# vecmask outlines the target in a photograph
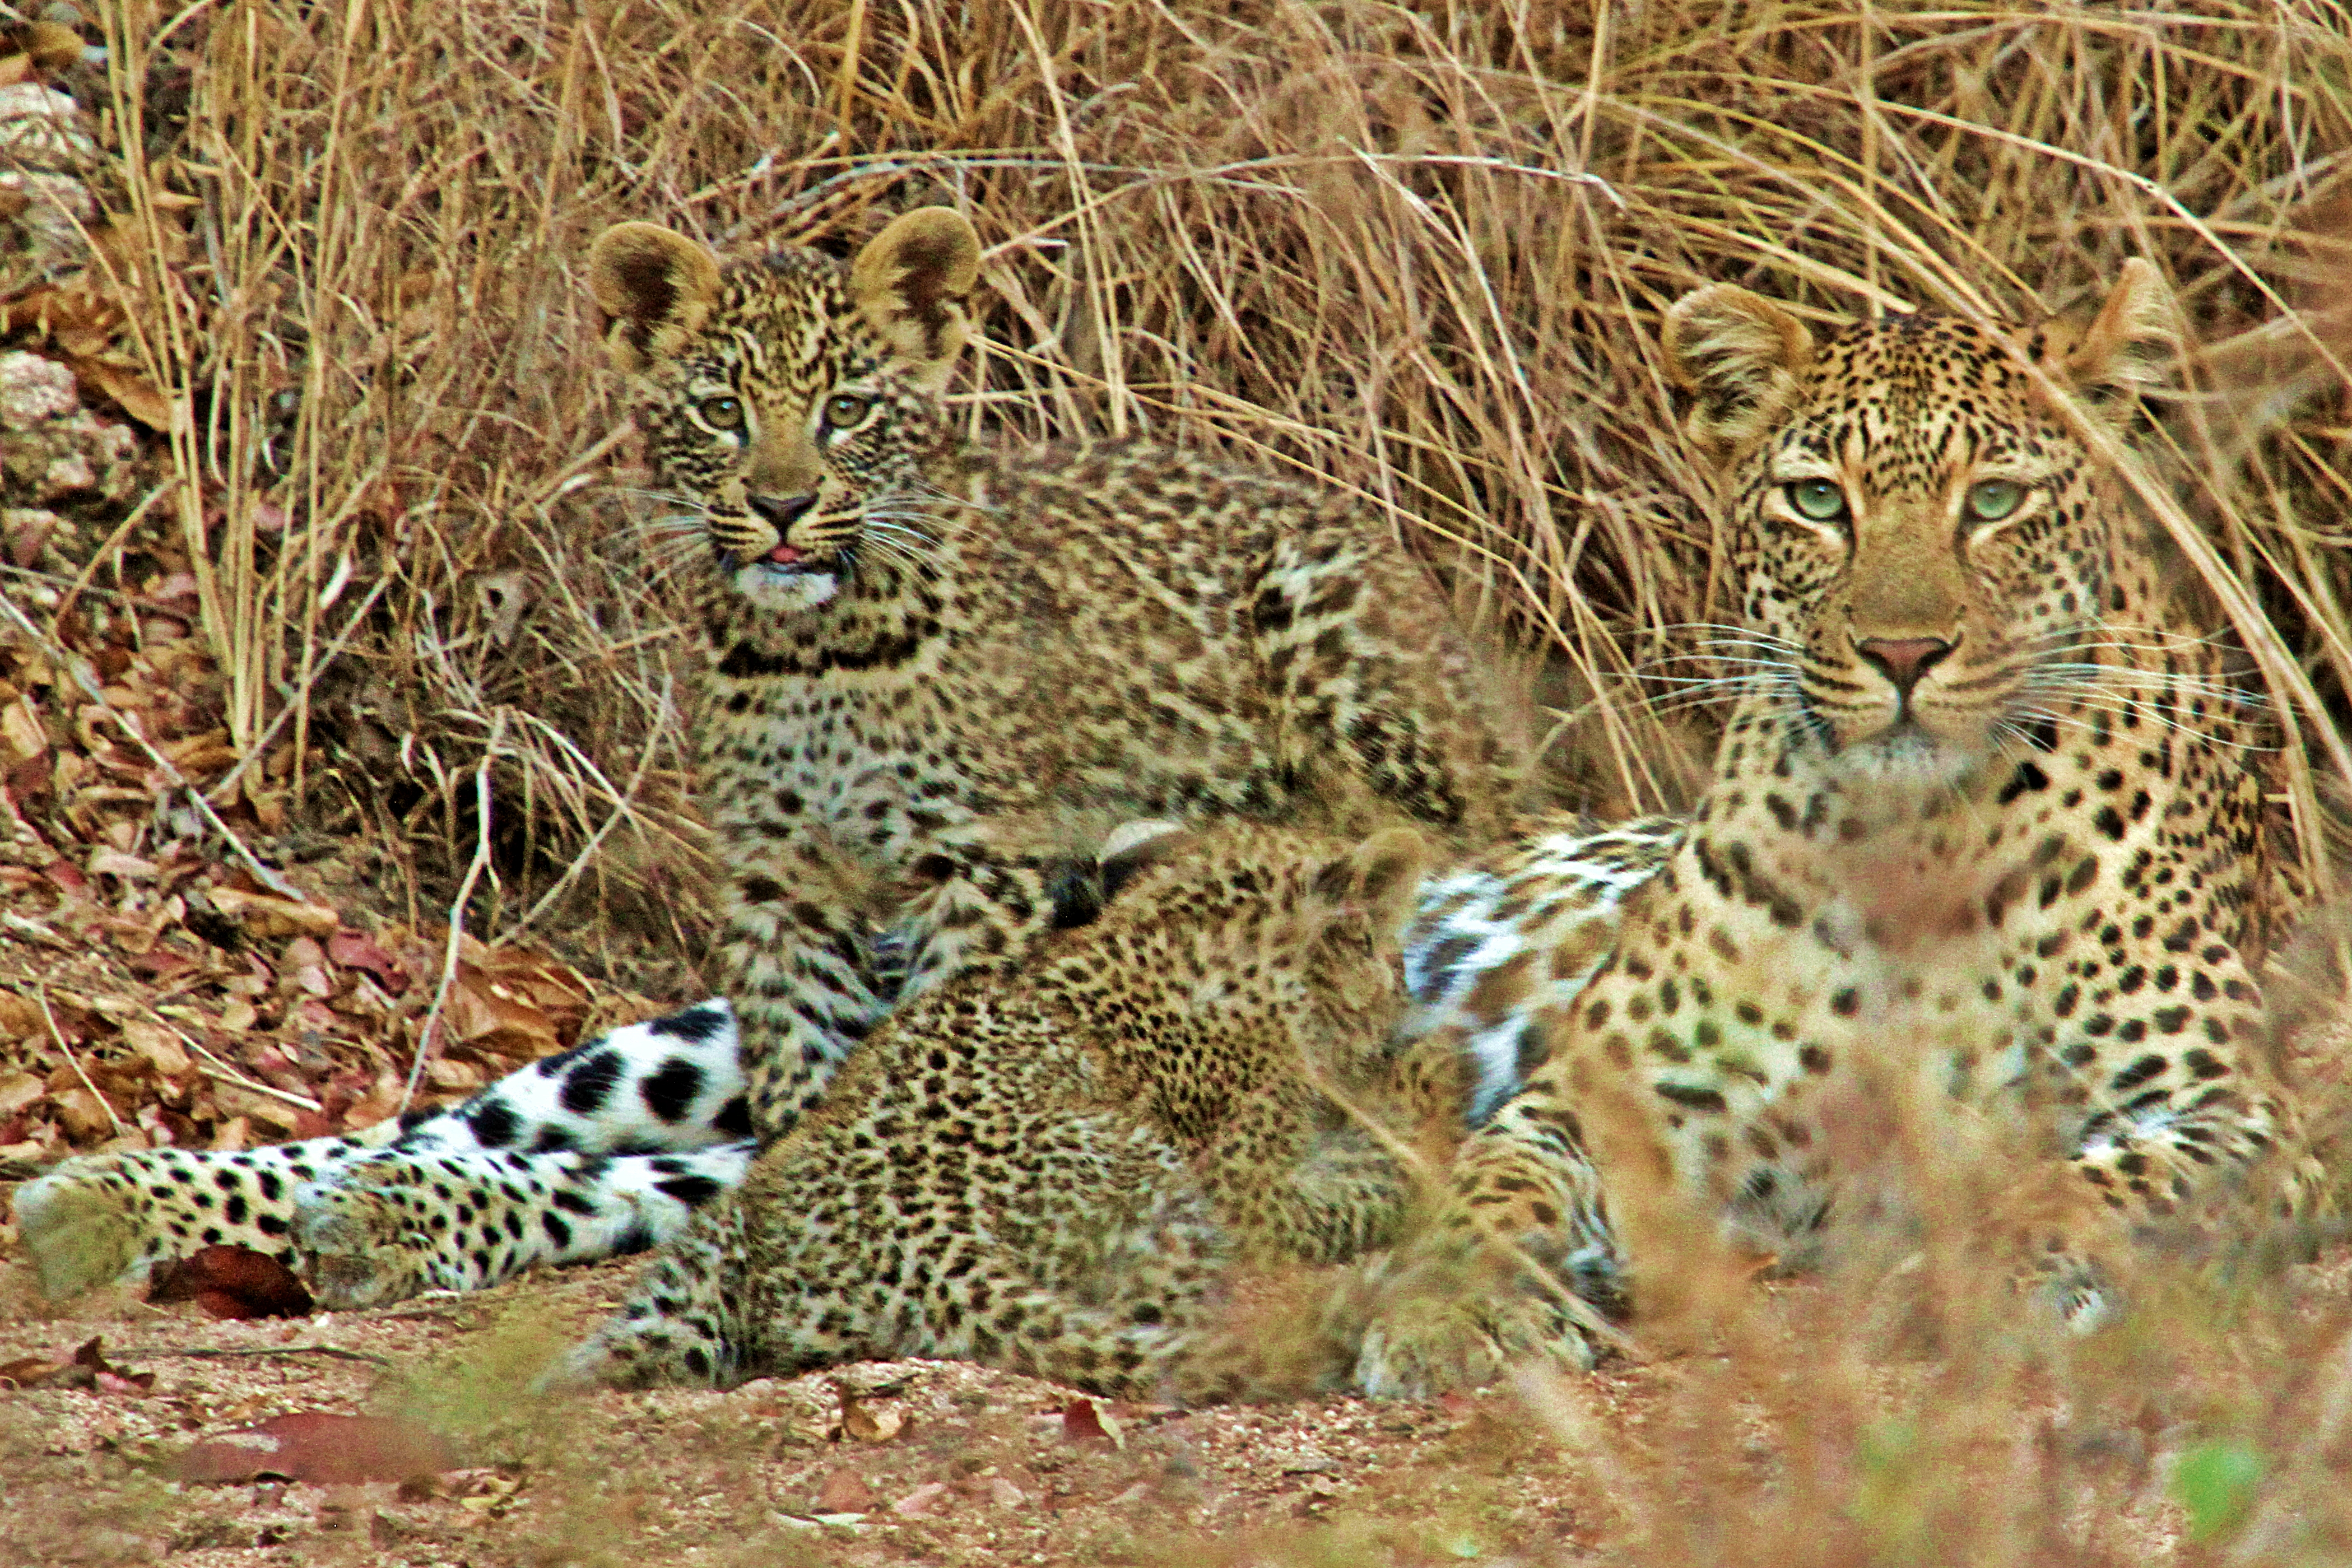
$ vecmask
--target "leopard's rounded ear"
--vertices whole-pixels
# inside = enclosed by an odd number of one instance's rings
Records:
[[[588,258],[589,290],[612,321],[606,336],[607,352],[615,367],[628,373],[642,371],[652,361],[675,354],[705,323],[720,293],[720,268],[717,256],[700,243],[651,222],[624,222],[608,228],[593,243]]]
[[[2180,343],[2173,296],[2160,271],[2145,257],[2133,257],[2125,262],[2119,278],[2095,314],[2087,321],[2053,321],[2040,331],[2035,346],[2042,367],[2063,384],[2095,403],[2169,383]]]
[[[1316,873],[1316,890],[1334,903],[1362,913],[1374,931],[1392,932],[1402,927],[1418,901],[1420,884],[1435,857],[1430,841],[1413,829],[1398,826],[1374,834]]]
[[[942,388],[969,336],[970,319],[965,302],[979,277],[980,245],[971,223],[951,209],[934,207],[908,212],[894,220],[859,253],[851,269],[852,294],[860,310],[889,343],[899,360],[913,369],[918,384],[933,392]]]
[[[1782,307],[1737,286],[1717,284],[1685,294],[1668,308],[1663,322],[1662,343],[1668,371],[1676,383],[1695,395],[1685,430],[1693,442],[1720,461],[1760,436],[1794,400],[1798,376],[1811,361],[1815,344],[1804,324]]]
[[[1143,871],[1175,856],[1192,841],[1192,836],[1181,822],[1161,819],[1130,821],[1116,828],[1102,843],[1097,856],[1102,897],[1107,903]]]

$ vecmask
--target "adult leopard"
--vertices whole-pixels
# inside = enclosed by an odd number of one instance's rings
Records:
[[[1498,1239],[1559,1271],[1590,1301],[1616,1305],[1691,1234],[1676,1217],[1714,1215],[1750,1257],[1801,1260],[1840,1193],[1839,1116],[1891,1093],[1987,1112],[2059,1148],[2070,1171],[2014,1233],[2022,1276],[2081,1324],[2113,1306],[2113,1262],[2129,1229],[2194,1205],[2294,1131],[2289,1103],[2269,1064],[2258,985],[2263,793],[2256,720],[2217,646],[2182,608],[2080,421],[2121,422],[2174,350],[2171,300],[2154,267],[2134,259],[2095,315],[2010,329],[1927,311],[1815,331],[1785,308],[1728,285],[1688,294],[1664,318],[1665,361],[1693,399],[1686,434],[1718,465],[1727,547],[1746,627],[1735,638],[1740,689],[1708,789],[1676,832],[1638,864],[1601,951],[1522,934],[1527,906],[1500,876],[1466,871],[1415,935],[1435,985],[1460,998],[1449,1026],[1500,1063],[1516,1090],[1457,1152],[1437,1216],[1397,1267],[1357,1368],[1366,1390],[1396,1396],[1483,1378],[1522,1354],[1587,1357],[1584,1337]],[[1591,977],[1570,996],[1538,985],[1564,967]]]

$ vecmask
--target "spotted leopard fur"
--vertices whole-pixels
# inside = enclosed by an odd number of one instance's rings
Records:
[[[608,352],[638,389],[638,420],[697,586],[708,668],[695,727],[698,794],[725,871],[719,970],[736,1029],[746,1124],[758,1139],[781,1136],[901,990],[915,995],[966,968],[1014,968],[1032,942],[1087,918],[1092,842],[1122,821],[1262,818],[1354,835],[1402,821],[1456,846],[1499,836],[1522,789],[1520,742],[1431,582],[1380,521],[1332,492],[1139,441],[1008,451],[961,441],[939,396],[964,341],[980,250],[966,221],[929,209],[894,221],[847,267],[811,249],[724,263],[694,241],[647,223],[616,225],[590,251],[590,287],[611,319]],[[218,1237],[284,1250],[298,1233],[314,1242],[328,1300],[376,1300],[424,1286],[488,1284],[538,1257],[586,1257],[625,1221],[584,1225],[573,1203],[621,1216],[661,1174],[598,1161],[632,1143],[620,1134],[560,1156],[475,1134],[503,1092],[397,1152],[306,1145],[222,1161],[166,1151],[67,1166],[17,1199],[45,1277],[71,1287],[184,1244]],[[245,1220],[188,1199],[226,1179]],[[666,1239],[683,1213],[651,1206],[645,1225]],[[290,1192],[307,1179],[319,1197],[299,1223]]]
[[[646,223],[618,225],[591,250],[590,284],[613,322],[608,347],[638,388],[639,424],[668,494],[700,527],[709,569],[698,575],[708,665],[697,739],[698,797],[724,866],[719,976],[744,1032],[752,1125],[763,1139],[781,1135],[886,1008],[871,975],[873,933],[889,928],[906,943],[908,996],[972,967],[1007,967],[1068,914],[1055,895],[1087,843],[1128,819],[1255,818],[1354,833],[1405,820],[1465,846],[1496,841],[1523,785],[1520,747],[1429,580],[1379,520],[1334,493],[1140,441],[1012,452],[960,441],[939,396],[969,329],[963,302],[980,271],[977,236],[959,214],[928,208],[894,221],[847,267],[808,249],[724,265],[696,242]]]
[[[536,1264],[587,1261],[677,1240],[694,1209],[738,1185],[751,1158],[739,1037],[727,1002],[717,998],[664,1018],[616,1030],[503,1079],[464,1105],[346,1137],[315,1139],[235,1153],[170,1149],[69,1159],[17,1191],[16,1225],[45,1290],[59,1297],[117,1279],[141,1279],[153,1262],[215,1243],[240,1244],[288,1260],[303,1273],[321,1304],[339,1309],[388,1304],[425,1290],[475,1290],[500,1283]],[[1398,1094],[1416,1104],[1461,1104],[1517,1074],[1520,1033],[1496,998],[1532,962],[1550,966],[1550,985],[1575,985],[1581,972],[1561,972],[1559,954],[1609,946],[1616,905],[1681,829],[1666,819],[1594,832],[1563,817],[1525,821],[1491,863],[1438,872],[1423,883],[1400,941],[1415,1019],[1402,1033],[1415,1044],[1399,1069]]]
[[[1533,983],[1535,968],[1494,991],[1482,1025],[1525,1070],[1512,1096],[1460,1146],[1440,1215],[1401,1260],[1358,1367],[1366,1389],[1396,1395],[1484,1378],[1518,1354],[1586,1355],[1585,1342],[1521,1260],[1551,1265],[1588,1299],[1615,1306],[1692,1234],[1675,1217],[1715,1214],[1747,1257],[1800,1260],[1840,1194],[1839,1116],[1889,1102],[1965,1105],[2064,1156],[2053,1189],[2012,1234],[2021,1276],[2080,1322],[2113,1312],[2113,1267],[2132,1230],[2186,1213],[2293,1134],[2293,1111],[2269,1068],[2258,986],[2262,788],[2253,717],[2216,643],[2177,602],[2089,437],[2120,416],[2171,346],[2169,298],[2151,266],[2135,261],[2094,318],[2007,329],[1927,312],[1814,331],[1789,310],[1734,287],[1699,290],[1666,316],[1666,361],[1693,395],[1690,436],[1721,465],[1727,553],[1741,595],[1747,669],[1708,789],[1622,908],[1604,959],[1575,945],[1554,968],[1591,976],[1571,997]]]
[[[1321,1350],[1286,1366],[1245,1334],[1220,1333],[1220,1289],[1237,1266],[1341,1260],[1393,1237],[1411,1182],[1384,1147],[1325,1092],[1335,1087],[1359,1108],[1383,1107],[1388,1040],[1406,1004],[1397,976],[1396,935],[1429,846],[1412,830],[1390,830],[1354,848],[1297,831],[1231,823],[1192,833],[1160,830],[1105,857],[1105,879],[1127,884],[1093,923],[1043,942],[1016,976],[970,975],[929,991],[890,1016],[810,1115],[760,1157],[742,1189],[714,1205],[652,1265],[627,1307],[562,1365],[566,1382],[732,1384],[871,1357],[952,1356],[1010,1368],[1106,1395],[1198,1399],[1254,1395],[1347,1374],[1349,1358]]]
[[[388,1180],[412,1184],[422,1209],[413,1225],[389,1234],[365,1278],[314,1277],[316,1292],[328,1306],[362,1305],[430,1288],[467,1289],[498,1282],[539,1261],[571,1262],[644,1249],[671,1239],[711,1193],[735,1186],[751,1155],[734,1020],[719,999],[622,1029],[520,1070],[457,1108],[382,1123],[363,1133],[231,1152],[168,1149],[70,1159],[16,1189],[15,1221],[45,1292],[61,1297],[121,1278],[142,1278],[153,1263],[214,1244],[239,1245],[299,1261],[312,1221],[343,1188]]]

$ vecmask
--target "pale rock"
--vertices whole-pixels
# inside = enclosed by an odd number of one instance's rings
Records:
[[[78,411],[80,405],[74,373],[67,365],[25,350],[0,352],[0,429],[29,431],[44,420],[65,417]]]
[[[40,170],[70,171],[87,166],[100,156],[100,145],[87,129],[80,109],[70,96],[37,82],[22,82],[0,88],[0,157],[16,167]]]

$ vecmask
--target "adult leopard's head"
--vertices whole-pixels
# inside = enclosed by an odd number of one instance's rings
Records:
[[[702,244],[649,222],[620,223],[600,235],[589,252],[589,287],[611,319],[605,341],[613,362],[636,382],[641,424],[673,500],[699,512],[719,573],[737,592],[765,609],[805,610],[835,596],[860,549],[920,550],[921,463],[944,434],[938,398],[969,332],[964,300],[978,278],[979,246],[971,224],[952,211],[929,207],[897,218],[845,267],[818,252],[794,248],[725,264]]]
[[[1837,763],[1928,783],[1957,782],[2005,747],[2047,741],[2084,692],[2084,674],[2144,612],[2126,520],[2113,485],[2048,391],[2051,382],[2093,407],[2126,408],[2135,389],[2158,380],[2174,348],[2170,297],[2153,266],[2135,258],[2092,319],[1998,332],[1964,319],[1927,312],[1843,326],[1819,338],[1789,310],[1735,286],[1711,286],[1680,298],[1665,315],[1664,343],[1669,370],[1695,395],[1686,432],[1718,465],[1745,619],[1773,695]]]

